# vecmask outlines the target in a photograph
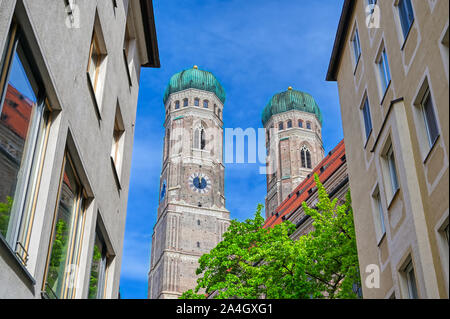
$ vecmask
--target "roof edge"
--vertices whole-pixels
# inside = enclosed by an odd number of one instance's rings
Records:
[[[352,15],[355,7],[356,1],[354,0],[345,0],[342,11],[339,23],[332,52],[328,69],[326,77],[326,81],[337,81],[337,68],[340,62],[342,55],[342,50],[344,46],[344,42],[348,31],[348,27],[350,22],[350,18]]]
[[[147,67],[160,68],[159,52],[157,38],[153,6],[152,0],[140,0],[141,10],[145,36],[146,45],[147,49],[148,61],[147,63],[142,65],[142,67]]]

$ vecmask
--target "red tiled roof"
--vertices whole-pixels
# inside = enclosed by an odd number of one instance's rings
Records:
[[[27,134],[32,110],[33,102],[19,92],[17,89],[10,85],[8,85],[4,104],[1,113],[1,118],[0,120],[2,124],[12,130],[16,134],[24,140],[26,139]]]
[[[275,211],[275,214],[267,219],[263,228],[272,227],[281,223],[282,223],[284,217],[297,210],[302,204],[305,201],[312,195],[308,191],[311,189],[315,188],[314,174],[317,173],[322,184],[345,162],[340,159],[345,155],[345,145],[343,139],[314,169],[308,177],[296,187],[290,195],[279,205]]]

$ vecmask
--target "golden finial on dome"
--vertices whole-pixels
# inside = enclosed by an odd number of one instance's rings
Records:
[[[196,65],[193,66],[194,69],[198,69],[198,66]]]
[[[289,85],[288,90],[292,90],[293,89],[291,85],[290,87]]]

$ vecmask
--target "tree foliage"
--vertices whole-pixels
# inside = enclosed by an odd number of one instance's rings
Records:
[[[231,298],[254,299],[263,297],[272,299],[311,298],[357,298],[353,288],[360,284],[360,279],[350,195],[348,192],[344,205],[337,205],[337,199],[331,201],[326,191],[316,175],[315,179],[318,190],[319,200],[315,208],[310,208],[303,202],[303,209],[313,220],[314,231],[296,240],[289,238],[295,230],[295,225],[288,221],[269,229],[263,229],[264,220],[261,214],[263,206],[259,204],[254,218],[241,222],[233,220],[220,243],[207,254],[203,255],[199,260],[197,287],[184,293],[181,298],[185,299],[204,298],[215,291],[214,298]]]
[[[13,199],[9,196],[7,196],[6,201],[7,202],[0,202],[0,234],[2,234],[5,238],[7,233],[11,212],[13,201]]]

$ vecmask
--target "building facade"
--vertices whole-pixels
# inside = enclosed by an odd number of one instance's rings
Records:
[[[448,224],[449,206],[449,120],[449,2],[445,0],[408,0],[385,1],[345,0],[326,80],[337,81],[339,92],[350,183],[364,298],[449,298],[449,228]]]
[[[163,161],[160,182],[160,194],[157,218],[152,239],[151,258],[149,275],[148,294],[149,299],[165,299],[178,298],[183,292],[196,287],[198,260],[203,254],[207,253],[219,243],[229,224],[229,213],[225,207],[223,151],[223,109],[225,101],[225,91],[212,73],[200,70],[195,66],[172,76],[164,96],[164,103],[166,111]]]
[[[120,273],[135,121],[141,67],[159,67],[152,1],[87,1],[10,0],[0,2],[0,243],[0,298],[118,298]]]
[[[321,133],[322,125],[322,117],[320,109],[312,96],[306,93],[294,90],[290,86],[287,91],[274,95],[263,110],[262,120],[266,133],[266,147],[268,151],[267,175],[266,219],[275,214],[275,210],[290,193],[310,174],[313,169],[324,157],[324,152]]]
[[[296,225],[296,229],[290,238],[297,240],[300,236],[305,235],[313,231],[313,221],[310,216],[305,214],[302,204],[304,201],[310,207],[314,207],[318,201],[318,194],[314,176],[316,173],[331,199],[338,199],[337,206],[345,202],[347,193],[349,189],[349,182],[347,171],[347,166],[344,141],[341,141],[311,172],[283,201],[275,210],[275,214],[267,219],[263,228],[273,227],[285,221],[289,221]]]

